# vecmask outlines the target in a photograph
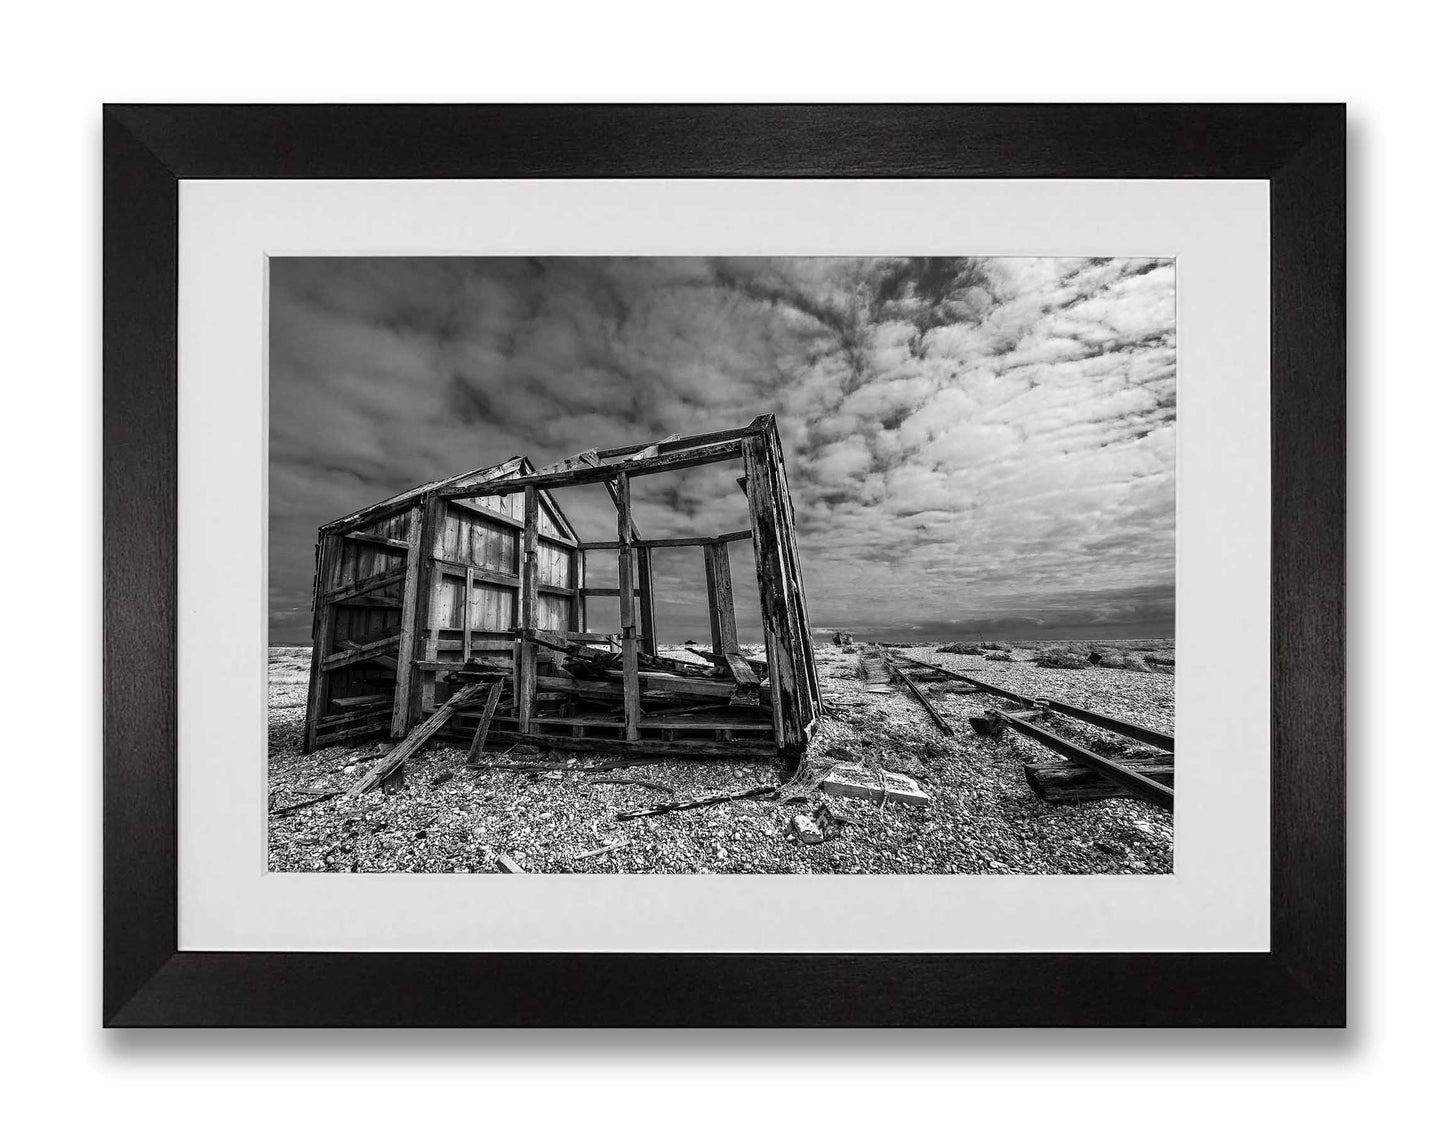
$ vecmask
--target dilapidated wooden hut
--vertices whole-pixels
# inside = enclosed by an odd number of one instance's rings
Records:
[[[743,428],[587,452],[539,470],[523,456],[415,488],[320,527],[316,555],[312,661],[306,725],[306,748],[385,735],[404,738],[419,729],[483,743],[649,754],[802,756],[821,708],[786,471],[774,417],[765,414]],[[635,478],[724,461],[740,462],[751,527],[718,535],[651,539],[632,521],[630,484]],[[653,608],[653,554],[673,550],[700,551],[699,583],[711,626],[710,646],[679,658],[660,655]],[[743,656],[738,641],[728,544],[749,540],[756,561],[765,661]],[[579,541],[555,494],[584,484],[605,487],[617,509],[617,539]],[[586,578],[588,553],[616,553],[617,587],[589,587]],[[588,632],[588,602],[614,599],[621,629],[612,634]]]

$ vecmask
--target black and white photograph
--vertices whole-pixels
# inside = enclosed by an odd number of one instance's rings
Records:
[[[269,260],[269,798],[268,869],[282,873],[1159,875],[1174,871],[1176,276],[1172,258],[1121,258],[274,257]]]

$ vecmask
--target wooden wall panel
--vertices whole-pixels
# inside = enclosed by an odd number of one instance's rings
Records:
[[[550,594],[540,594],[539,598],[537,627],[544,630],[565,631],[569,630],[570,613],[573,601],[570,597]]]

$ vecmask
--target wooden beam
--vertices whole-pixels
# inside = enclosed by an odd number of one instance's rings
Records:
[[[405,551],[408,547],[408,541],[404,539],[398,539],[354,531],[345,533],[342,536],[347,540],[395,550]]]
[[[405,510],[414,504],[425,499],[427,495],[440,488],[455,485],[465,480],[490,481],[516,471],[524,460],[518,457],[491,467],[480,468],[447,478],[422,484],[321,526],[320,532],[327,534],[339,534],[375,523]]]
[[[526,475],[509,481],[448,487],[440,491],[444,497],[459,498],[506,494],[525,484],[544,489],[600,483],[615,479],[623,470],[617,465],[589,465],[555,473]],[[684,469],[737,458],[742,454],[741,440],[733,440],[713,445],[681,450],[641,461],[626,463],[626,473],[632,477]]]
[[[503,687],[503,680],[499,678],[492,686],[489,692],[482,716],[470,747],[467,762],[474,763],[478,761],[486,739]]]
[[[525,742],[544,749],[598,754],[611,753],[665,756],[722,757],[770,757],[776,753],[776,745],[771,741],[749,740],[716,741],[712,740],[664,740],[614,739],[529,733]],[[490,737],[493,742],[510,738],[494,734]]]
[[[408,519],[407,552],[401,604],[401,632],[398,649],[397,679],[394,687],[390,731],[393,736],[400,738],[408,728],[408,703],[411,697],[411,684],[414,673],[412,662],[415,653],[417,631],[419,627],[417,612],[418,592],[421,579],[422,537],[425,506],[418,504],[411,508]]]
[[[746,427],[674,437],[654,442],[645,442],[590,452],[600,459],[630,456],[656,445],[660,454],[735,439],[740,439],[755,432],[759,421],[755,419],[753,423]]]
[[[617,496],[619,555],[619,616],[621,640],[623,693],[627,740],[639,739],[640,701],[635,613],[634,562],[630,500],[630,480],[628,474],[619,474],[617,478]]]
[[[464,594],[462,611],[463,649],[463,658],[464,662],[470,659],[472,650],[471,610],[473,595],[475,569],[467,566],[464,583]]]
[[[538,490],[530,485],[524,488],[524,527],[521,546],[521,586],[519,596],[519,626],[522,633],[517,649],[516,690],[519,731],[530,732],[532,716],[535,710],[537,685],[536,646],[531,634],[536,629],[538,606]]]
[[[336,586],[340,555],[338,538],[333,535],[322,535],[316,549],[315,597],[313,602],[312,652],[303,747],[308,754],[316,748],[317,725],[327,706],[328,677],[322,660],[332,651],[336,600],[333,594],[321,594]]]
[[[484,683],[478,682],[463,687],[422,723],[411,730],[400,744],[375,764],[344,796],[349,799],[361,795],[386,777],[448,723],[454,713],[488,686]]]
[[[432,620],[438,597],[442,576],[432,561],[444,536],[444,505],[431,493],[422,503],[419,550],[426,565],[420,568],[415,600],[415,634],[413,652],[406,656],[414,663],[436,657],[438,632]],[[430,704],[433,698],[435,679],[424,675],[410,677],[405,716],[401,725],[393,728],[392,735],[399,739],[422,718],[424,704]]]
[[[675,548],[701,546],[715,543],[748,540],[752,539],[752,530],[746,529],[714,536],[701,536],[658,538],[638,538],[633,541],[633,548]],[[578,547],[585,551],[592,550],[615,550],[618,546],[617,541],[591,541],[579,543]]]
[[[714,652],[725,655],[738,652],[738,645],[729,553],[727,543],[710,543],[704,547],[704,557],[712,643]]]
[[[365,661],[374,660],[379,656],[392,657],[396,654],[401,634],[394,634],[362,644],[348,641],[340,643],[348,648],[332,654],[323,659],[321,666],[323,670],[329,671]]]
[[[323,601],[331,603],[337,603],[346,601],[396,583],[404,581],[406,572],[403,568],[394,568],[365,579],[356,581],[341,587],[334,587],[324,592]],[[339,541],[339,537],[332,540]]]
[[[646,548],[635,548],[638,569],[637,586],[640,621],[642,649],[648,656],[657,657],[657,643],[655,623],[655,607],[654,586],[651,550]]]

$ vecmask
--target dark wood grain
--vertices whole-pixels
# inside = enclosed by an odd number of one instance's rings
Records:
[[[1344,438],[1344,110],[1338,106],[197,106],[108,106],[104,126],[105,605],[104,1022],[123,1026],[911,1025],[1070,1026],[1341,1025],[1345,1019],[1343,630]],[[176,951],[176,341],[178,177],[565,177],[1260,177],[1271,180],[1273,507],[1271,952],[1262,954],[848,955],[347,954]]]

